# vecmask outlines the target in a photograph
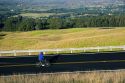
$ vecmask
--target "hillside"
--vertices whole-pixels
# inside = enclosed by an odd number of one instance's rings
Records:
[[[6,0],[1,0],[0,3],[2,3],[3,1],[4,4],[9,3],[13,4],[12,3],[19,5],[17,6],[23,6],[21,7],[27,6],[25,7],[32,6],[37,7],[35,6],[39,7],[40,6],[47,7],[52,8],[50,7],[55,8],[71,8],[71,9],[75,8],[84,7],[99,6],[104,6],[113,5],[117,5],[124,4],[124,0],[12,0],[14,1]]]
[[[107,29],[89,28],[88,29],[84,28],[73,28],[75,29],[71,29],[53,30],[48,30],[38,31],[20,32],[3,32],[2,31],[3,35],[0,35],[0,50],[9,50],[26,49],[37,49],[54,48],[71,48],[76,47],[74,48],[80,47],[84,47],[101,46],[108,46],[113,45],[111,46],[121,45],[125,45],[125,28]]]
[[[73,9],[77,9],[72,13],[79,11],[79,8],[82,9],[80,8],[84,9],[80,12],[78,13],[94,14],[98,13],[99,14],[108,14],[106,13],[111,14],[109,13],[118,14],[123,14],[125,11],[125,4],[124,0],[11,0],[13,1],[7,0],[0,0],[0,15],[6,16],[4,15],[9,14],[9,17],[12,12],[13,15],[17,15],[18,13],[31,12],[36,12],[34,13],[39,12],[37,13],[42,12],[46,12],[46,14],[49,10],[52,11],[54,9],[58,9],[62,11],[64,13],[62,10],[63,7],[63,10],[68,10],[71,14],[72,10]],[[53,12],[51,13],[55,13],[57,12]]]

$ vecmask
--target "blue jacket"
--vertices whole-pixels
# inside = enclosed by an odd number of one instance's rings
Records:
[[[40,52],[39,57],[38,56],[39,61],[43,61],[44,59],[43,52]]]

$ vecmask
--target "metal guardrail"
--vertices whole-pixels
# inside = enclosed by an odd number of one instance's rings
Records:
[[[85,52],[89,50],[97,50],[97,52],[100,52],[100,50],[106,50],[106,49],[110,51],[113,51],[113,49],[120,49],[125,50],[125,45],[123,46],[111,46],[97,47],[93,47],[79,48],[69,48],[59,49],[61,48],[55,49],[49,49],[35,50],[19,50],[5,51],[0,51],[0,57],[2,53],[3,54],[14,54],[12,55],[17,56],[17,53],[28,53],[30,55],[34,52],[45,52],[43,53],[50,52],[56,52],[57,53],[65,51],[70,51],[70,53],[73,53],[73,51],[84,51]]]

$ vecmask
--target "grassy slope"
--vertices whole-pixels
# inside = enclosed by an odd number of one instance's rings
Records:
[[[0,39],[0,50],[6,50],[29,49],[37,49],[54,48],[65,48],[82,47],[100,46],[105,46],[114,45],[112,46],[121,45],[125,45],[125,28],[109,29],[105,29],[91,28],[87,29],[83,28],[76,28],[72,29],[54,30],[47,30],[39,31],[21,32],[2,32],[8,34],[2,38],[4,39]]]

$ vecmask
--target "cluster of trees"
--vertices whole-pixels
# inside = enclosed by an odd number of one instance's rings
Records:
[[[82,28],[97,27],[124,27],[125,25],[125,16],[105,16],[91,17],[75,18],[55,18],[41,19],[25,18],[21,17],[23,16],[20,16],[16,17],[12,17],[0,20],[0,30],[3,31],[26,31],[37,30],[52,29],[60,29],[73,28],[84,27]]]
[[[125,14],[124,11],[125,13],[125,5],[121,5],[117,6],[109,5],[111,6],[107,6],[103,8],[99,7],[84,7],[72,9],[63,8],[57,9],[52,9],[45,11],[42,12],[49,13],[70,13],[81,14],[79,15],[84,14],[91,14],[104,15],[108,15],[110,13],[117,15],[121,15]],[[120,10],[116,10],[115,9],[117,9],[117,8]],[[111,10],[115,10],[114,12]]]

